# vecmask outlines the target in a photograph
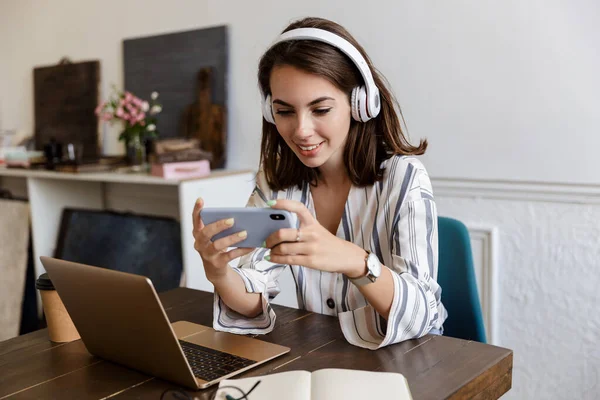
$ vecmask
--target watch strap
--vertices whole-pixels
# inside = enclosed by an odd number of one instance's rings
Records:
[[[366,251],[366,255],[364,259],[365,265],[365,267],[367,271],[366,275],[356,278],[349,278],[349,279],[352,283],[358,287],[359,287],[375,282],[376,278],[376,277],[371,278],[371,272],[368,266],[368,259],[371,254],[372,253],[368,250],[364,250]]]

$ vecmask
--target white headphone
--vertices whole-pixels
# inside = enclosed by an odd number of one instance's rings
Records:
[[[281,42],[297,40],[309,40],[320,41],[331,45],[337,48],[347,55],[354,63],[357,67],[363,78],[365,85],[356,87],[352,90],[350,101],[353,119],[360,122],[365,122],[377,116],[381,108],[379,91],[375,84],[370,70],[366,61],[359,51],[349,42],[345,39],[333,33],[322,29],[312,28],[298,28],[284,33],[270,45],[269,49]],[[272,111],[271,96],[262,94],[262,109],[265,120],[275,125],[274,115]]]

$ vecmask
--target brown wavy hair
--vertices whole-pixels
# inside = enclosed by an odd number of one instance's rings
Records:
[[[364,50],[345,28],[334,22],[319,18],[305,18],[289,25],[283,32],[298,28],[317,28],[329,31],[349,41],[364,57],[373,75],[374,81],[380,92],[381,108],[379,115],[365,123],[352,120],[344,151],[343,161],[348,175],[353,184],[359,186],[371,185],[383,178],[382,162],[394,155],[422,155],[427,147],[427,140],[421,140],[418,146],[411,145],[407,139],[400,124],[401,110],[382,75],[376,70]],[[298,40],[280,43],[267,50],[260,60],[258,70],[258,78],[260,89],[265,95],[270,94],[270,79],[273,68],[279,66],[291,66],[326,79],[350,97],[353,87],[365,84],[358,69],[349,57],[336,48],[326,43],[308,40]],[[263,119],[260,164],[266,176],[266,180],[272,190],[283,190],[293,186],[301,187],[305,181],[316,186],[319,176],[318,169],[305,166],[279,134],[275,126]]]

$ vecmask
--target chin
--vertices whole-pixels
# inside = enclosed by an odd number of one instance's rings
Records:
[[[325,163],[323,162],[318,162],[313,161],[309,162],[303,162],[303,164],[310,168],[311,168],[315,169],[320,167]]]
[[[323,165],[325,161],[326,160],[320,159],[322,158],[316,159],[306,159],[305,157],[299,156],[297,154],[298,159],[307,167],[312,168],[317,168]]]

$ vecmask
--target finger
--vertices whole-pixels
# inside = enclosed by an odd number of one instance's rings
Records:
[[[207,225],[197,233],[196,240],[204,242],[208,242],[217,234],[230,228],[234,225],[234,221],[233,217],[228,219],[223,219]]]
[[[268,203],[272,209],[280,209],[289,211],[297,214],[301,225],[308,225],[316,221],[310,212],[303,203],[293,200],[272,200]]]
[[[289,243],[283,243],[278,245],[271,249],[270,255],[308,255],[314,252],[313,244],[309,243],[301,242],[293,242]]]
[[[213,246],[216,251],[221,251],[226,249],[230,247],[234,247],[235,244],[241,242],[247,238],[247,231],[241,231],[236,233],[214,241]]]
[[[225,253],[229,262],[235,259],[248,254],[255,250],[254,248],[235,248]]]
[[[235,259],[250,253],[256,249],[254,248],[235,248],[226,252],[222,252],[217,255],[215,254],[211,255],[207,254],[206,259],[215,259],[215,255],[222,260],[215,264],[221,265],[226,264],[230,262]]]
[[[310,268],[312,265],[311,259],[312,260],[311,256],[303,255],[279,255],[275,254],[275,255],[271,254],[269,262],[279,264],[300,265],[305,266]]]
[[[204,204],[203,199],[199,197],[196,201],[196,202],[194,206],[192,214],[193,226],[193,231],[195,232],[203,228],[204,226],[201,219],[200,212],[202,209]]]
[[[294,228],[284,228],[286,229],[281,229],[269,235],[265,242],[267,248],[272,248],[280,244],[286,242],[295,242],[298,235],[298,229]],[[300,235],[302,238],[302,233]]]

